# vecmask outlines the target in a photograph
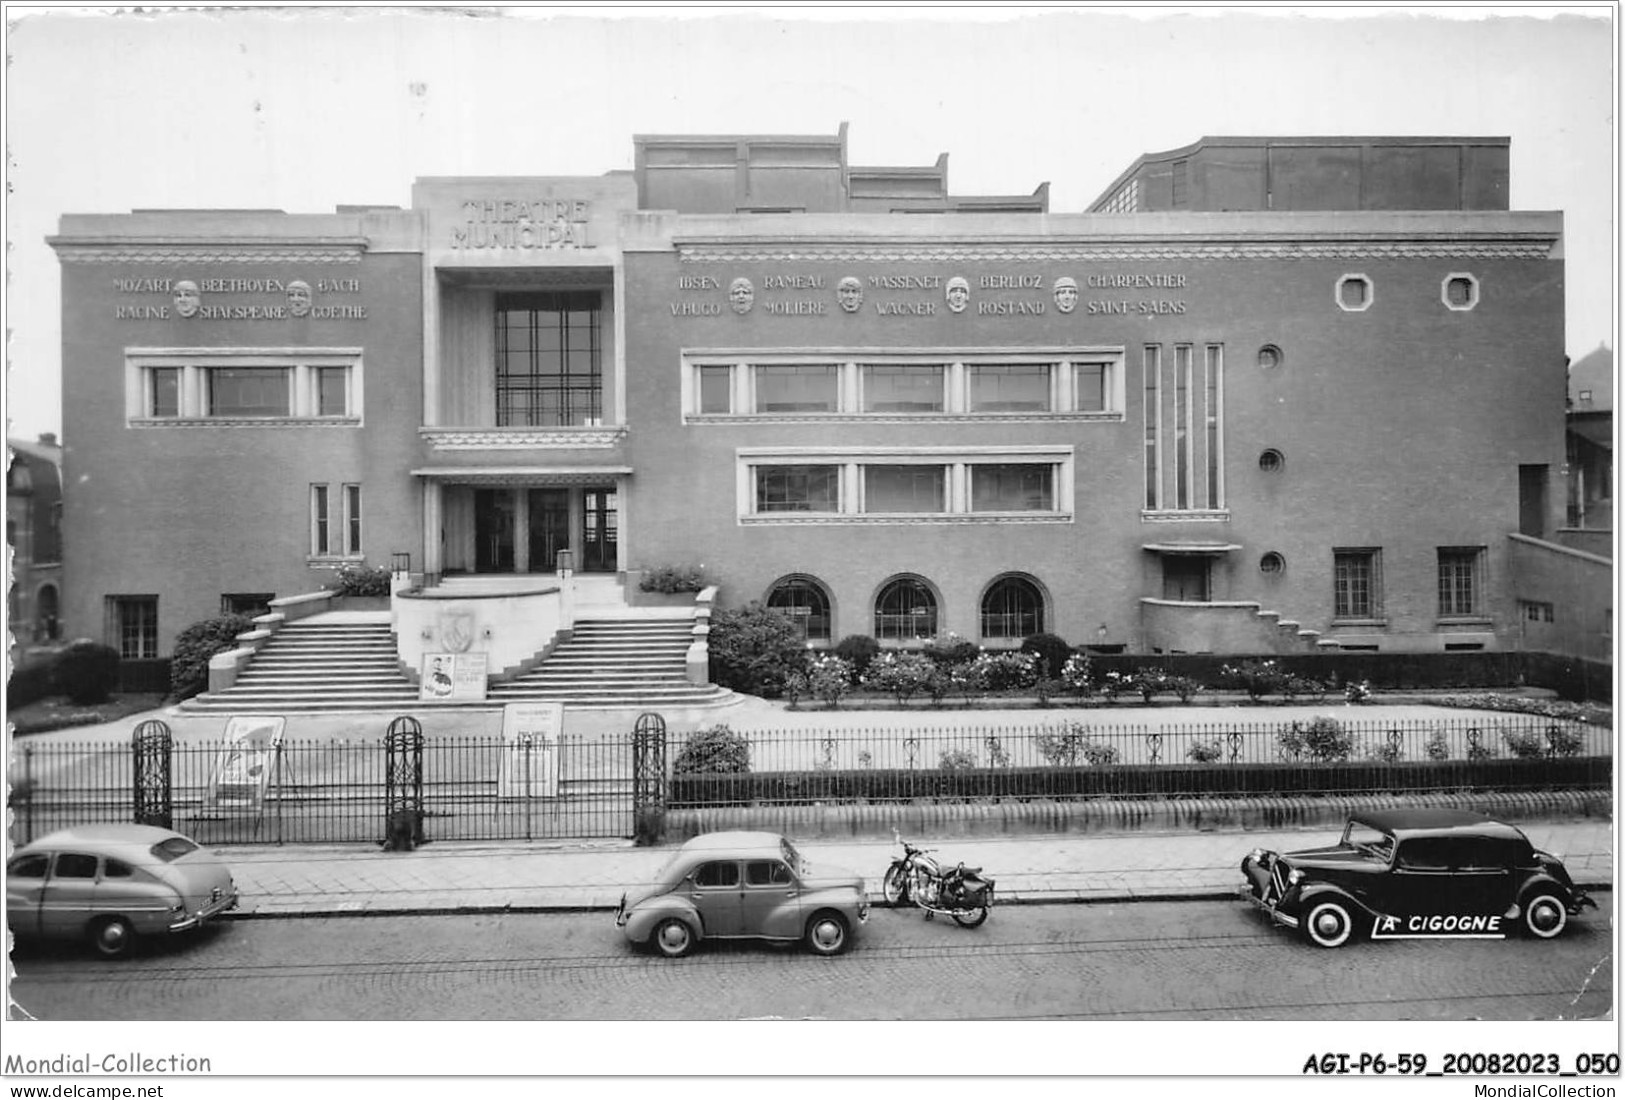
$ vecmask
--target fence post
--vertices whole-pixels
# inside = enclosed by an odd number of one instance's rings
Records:
[[[657,843],[664,832],[667,793],[666,782],[666,762],[667,734],[665,721],[659,713],[647,712],[637,718],[632,735],[633,762],[634,770],[633,797],[634,839],[638,845]]]

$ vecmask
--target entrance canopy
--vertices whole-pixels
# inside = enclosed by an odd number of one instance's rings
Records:
[[[598,486],[632,474],[634,470],[629,466],[512,466],[490,467],[449,466],[417,468],[409,472],[414,476],[450,484],[485,486],[529,487],[534,486]]]

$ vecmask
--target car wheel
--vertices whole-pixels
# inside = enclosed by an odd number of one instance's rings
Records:
[[[848,922],[840,914],[830,911],[824,911],[815,915],[806,925],[805,940],[810,950],[819,955],[831,956],[841,953],[848,946],[850,937]]]
[[[956,911],[952,913],[953,919],[962,926],[968,928],[977,928],[988,919],[991,910],[985,906],[973,911],[969,915]]]
[[[1334,948],[1344,945],[1351,937],[1354,930],[1354,922],[1348,908],[1341,901],[1327,900],[1312,905],[1303,920],[1302,928],[1306,937],[1313,943],[1324,948]]]
[[[1539,892],[1528,896],[1523,909],[1523,926],[1532,936],[1543,939],[1552,939],[1562,933],[1566,926],[1568,917],[1567,909],[1562,900],[1551,893]]]
[[[657,951],[666,958],[680,958],[690,953],[694,947],[695,939],[693,932],[687,923],[679,919],[671,918],[660,923],[656,928],[651,940]]]
[[[887,871],[883,880],[883,895],[889,905],[896,906],[908,904],[910,900],[909,879],[906,868],[901,864],[893,864]]]
[[[135,931],[124,917],[114,917],[100,919],[92,926],[90,934],[91,941],[98,953],[107,958],[116,958],[126,955],[133,947],[136,937]]]

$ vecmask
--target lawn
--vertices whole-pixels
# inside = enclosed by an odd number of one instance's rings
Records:
[[[90,705],[76,705],[65,696],[53,696],[38,700],[22,707],[8,709],[7,716],[15,734],[21,735],[110,722],[162,706],[166,696],[155,693],[112,694],[106,702]]]

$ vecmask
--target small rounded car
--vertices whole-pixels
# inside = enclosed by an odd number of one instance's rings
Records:
[[[128,954],[140,937],[165,935],[192,930],[238,904],[238,894],[229,868],[186,836],[164,828],[131,824],[96,824],[50,833],[20,848],[6,864],[6,919],[17,939],[85,940],[106,958]]]
[[[803,941],[813,953],[835,956],[848,948],[870,909],[862,877],[849,871],[812,866],[786,837],[770,832],[725,831],[703,834],[682,844],[651,883],[623,893],[614,920],[633,944],[650,946],[663,956],[674,958],[688,954],[701,939],[761,939],[790,942]]]
[[[1553,939],[1565,929],[1569,918],[1595,902],[1578,889],[1559,858],[1536,849],[1518,828],[1474,812],[1448,809],[1404,809],[1351,815],[1336,845],[1284,853],[1255,849],[1242,860],[1243,894],[1279,924],[1300,931],[1311,944],[1335,949],[1361,934],[1374,940],[1440,938],[1498,939],[1517,929],[1539,939]]]

